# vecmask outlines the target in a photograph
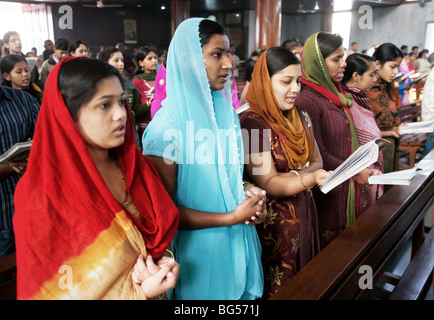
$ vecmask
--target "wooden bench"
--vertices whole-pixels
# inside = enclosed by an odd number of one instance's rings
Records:
[[[398,157],[401,158],[408,156],[409,168],[415,167],[416,159],[416,155],[422,152],[426,142],[427,134],[425,133],[420,133],[418,134],[409,134],[403,135],[399,141]],[[417,100],[409,104],[396,107],[398,113],[400,117],[402,123],[416,122],[421,120],[421,100]],[[397,171],[399,168],[397,166]]]
[[[421,248],[420,248],[400,279],[399,279],[397,284],[390,296],[388,300],[420,300],[425,297],[433,280],[434,260],[434,231],[432,228],[425,239]]]
[[[0,278],[6,277],[11,279],[6,282],[0,284],[0,300],[16,300],[16,257],[15,252],[11,254],[0,258]]]
[[[284,284],[278,292],[272,296],[270,300],[366,300],[370,298],[374,285],[383,276],[391,262],[395,259],[409,241],[413,243],[413,252],[417,251],[423,244],[423,222],[426,214],[432,207],[434,200],[434,150],[418,163],[418,167],[422,167],[423,171],[414,177],[409,186],[393,186],[379,199],[305,266],[292,278]],[[363,286],[363,278],[369,274],[372,279],[372,287]],[[430,256],[434,255],[430,248]]]

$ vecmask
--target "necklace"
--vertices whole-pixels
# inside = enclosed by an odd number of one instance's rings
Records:
[[[126,178],[117,161],[116,160],[116,164],[118,171],[118,172],[122,180],[125,194],[124,197],[122,204],[131,214],[141,222],[141,218],[140,213],[134,204],[129,197],[129,195],[127,189]]]

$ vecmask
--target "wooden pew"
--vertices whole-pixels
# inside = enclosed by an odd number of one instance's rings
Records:
[[[426,133],[421,133],[417,134],[407,134],[402,137],[399,142],[399,151],[401,157],[408,155],[409,159],[409,169],[415,166],[416,160],[416,156],[419,151],[421,151],[424,146],[426,141],[427,135]],[[396,107],[398,113],[400,117],[402,123],[416,122],[421,120],[421,100],[417,100],[407,105],[403,105]]]
[[[422,247],[420,248],[408,267],[400,278],[396,286],[390,296],[389,300],[422,300],[426,294],[433,279],[434,254],[434,230],[431,229],[424,241]]]
[[[15,252],[11,254],[0,258],[0,278],[5,277],[11,277],[8,281],[0,284],[0,300],[16,300],[16,257]]]
[[[393,186],[374,204],[307,264],[274,295],[270,300],[344,300],[357,299],[362,300],[369,299],[372,290],[364,285],[363,279],[372,271],[372,288],[409,239],[413,239],[413,248],[415,252],[422,244],[423,222],[425,214],[432,206],[434,199],[434,149],[417,165],[425,169],[413,178],[410,186]],[[434,255],[434,251],[429,254]]]

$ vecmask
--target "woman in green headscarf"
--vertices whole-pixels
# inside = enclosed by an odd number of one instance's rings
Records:
[[[343,39],[339,35],[321,32],[310,35],[305,44],[302,55],[302,89],[295,103],[297,107],[308,113],[311,119],[315,137],[323,160],[323,167],[326,171],[334,170],[358,148],[358,142],[354,124],[351,113],[352,100],[351,96],[343,90],[340,83],[343,78],[346,65],[344,58]],[[319,221],[319,229],[321,237],[321,247],[323,248],[357,217],[358,186],[355,182],[359,178],[355,176],[324,195],[318,188],[314,189]]]

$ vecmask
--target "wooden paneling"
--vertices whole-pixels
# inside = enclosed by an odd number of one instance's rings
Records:
[[[139,8],[92,8],[74,4],[70,5],[73,11],[73,29],[61,29],[58,22],[62,15],[59,11],[60,4],[52,4],[52,9],[54,32],[54,38],[65,37],[71,40],[80,39],[86,42],[90,46],[113,46],[120,42],[124,42],[124,34],[123,19],[135,19],[137,24],[137,45],[130,45],[130,49],[144,45],[153,44],[160,48],[168,47],[171,38],[170,31],[170,14],[168,10],[157,10],[153,11]]]

